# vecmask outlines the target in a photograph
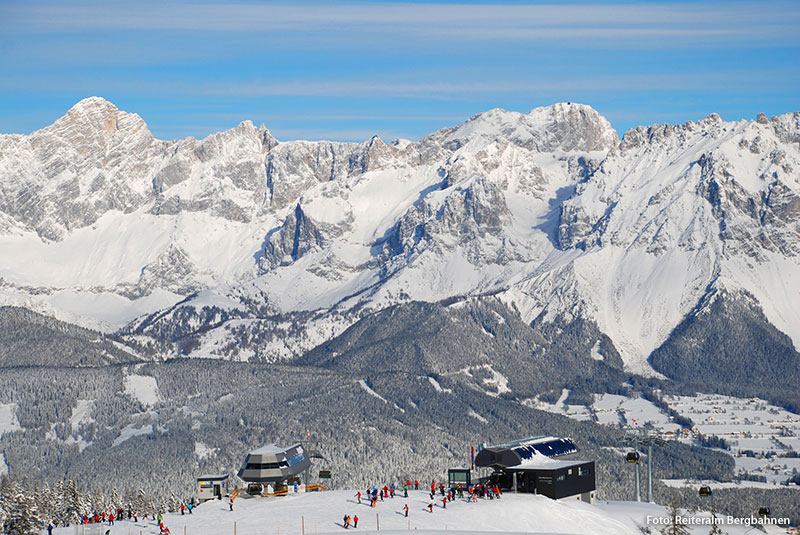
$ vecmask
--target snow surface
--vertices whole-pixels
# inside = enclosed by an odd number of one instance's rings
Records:
[[[352,532],[397,535],[411,531],[419,535],[472,535],[480,533],[588,535],[637,535],[649,517],[666,517],[665,507],[653,504],[630,502],[601,502],[591,505],[576,501],[555,501],[539,495],[505,494],[498,500],[480,500],[476,503],[469,503],[463,499],[452,502],[444,509],[436,502],[432,513],[428,512],[429,497],[425,491],[409,491],[409,499],[397,498],[378,501],[376,507],[356,503],[355,489],[323,492],[290,494],[282,497],[250,497],[242,494],[234,501],[234,510],[230,512],[227,500],[213,500],[198,505],[192,514],[168,513],[164,515],[164,524],[174,534],[199,535],[223,535],[257,533],[276,535],[343,533],[342,518],[346,515],[359,517],[358,528],[351,528]],[[110,528],[112,535],[138,534],[153,535],[159,532],[154,520],[138,522],[123,520]],[[745,526],[723,525],[723,529],[731,535],[742,535],[746,530]],[[691,535],[707,535],[708,525],[690,528]],[[56,535],[73,535],[73,528],[56,528]],[[691,517],[708,516],[706,512],[684,513]],[[408,503],[409,517],[405,517],[400,509]],[[785,532],[768,527],[768,534]]]
[[[20,425],[15,413],[17,404],[0,404],[0,438],[4,433],[21,430]]]
[[[549,412],[566,415],[571,418],[582,421],[592,419],[593,415],[590,409],[582,405],[567,405],[565,400],[569,397],[570,389],[563,389],[559,398],[555,403],[551,404],[542,401],[537,398],[532,398],[521,401],[524,405]]]
[[[154,405],[159,402],[159,397],[157,383],[155,378],[151,376],[131,375],[126,375],[124,381],[124,393],[137,400],[146,407]]]
[[[370,395],[379,399],[385,403],[388,403],[388,401],[376,392],[367,384],[365,380],[358,380],[358,383],[362,389],[366,391]]]
[[[129,424],[122,428],[118,437],[114,439],[112,446],[118,446],[130,438],[137,437],[141,435],[148,435],[153,432],[153,424],[148,424],[137,427],[135,424]]]
[[[427,378],[429,382],[437,392],[442,393],[453,393],[452,389],[447,389],[442,387],[438,381],[434,378],[430,376],[427,377]]]
[[[483,423],[488,423],[488,420],[475,411],[474,409],[470,408],[467,414],[472,417]]]
[[[78,399],[76,405],[73,409],[70,419],[70,426],[73,432],[77,431],[80,424],[89,423],[93,421],[91,414],[93,407],[94,409],[95,400],[82,400]]]
[[[195,453],[196,457],[200,460],[207,458],[213,457],[219,452],[219,448],[213,448],[201,442],[195,441]]]

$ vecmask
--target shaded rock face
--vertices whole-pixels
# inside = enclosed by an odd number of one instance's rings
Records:
[[[283,265],[289,265],[296,261],[310,251],[326,245],[329,241],[322,231],[304,212],[300,204],[298,204],[276,233],[271,236],[267,243],[261,265],[266,270]]]
[[[469,259],[479,266],[482,262],[504,261],[500,258],[490,259],[492,248],[484,247],[484,241],[488,236],[502,241],[505,226],[513,219],[501,190],[493,183],[483,180],[476,180],[468,186],[455,189],[440,205],[424,201],[407,212],[401,220],[394,226],[382,248],[383,262],[390,263],[395,256],[404,259],[429,249],[440,250],[459,246],[467,249]]]

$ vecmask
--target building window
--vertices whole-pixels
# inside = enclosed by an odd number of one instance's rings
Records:
[[[282,461],[278,463],[247,463],[246,469],[251,470],[249,469],[256,470],[265,470],[278,469],[282,467],[286,467],[287,465],[285,461]]]
[[[561,474],[556,477],[556,481],[564,481],[566,478],[565,474]]]
[[[589,476],[590,474],[590,470],[587,468],[580,468],[579,471],[579,476]]]

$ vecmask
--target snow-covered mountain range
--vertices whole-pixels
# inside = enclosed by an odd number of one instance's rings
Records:
[[[0,135],[0,304],[18,304],[75,323],[170,341],[193,337],[183,351],[193,356],[272,360],[299,356],[373,312],[407,301],[455,301],[490,296],[516,310],[525,322],[580,317],[591,321],[612,340],[628,370],[652,375],[647,358],[689,314],[697,314],[720,296],[742,296],[800,348],[800,112],[728,123],[715,114],[697,122],[636,128],[619,137],[608,121],[587,105],[563,102],[524,114],[494,109],[416,141],[371,139],[360,143],[277,141],[265,127],[246,123],[204,139],[156,140],[138,115],[121,111],[100,97],[82,100],[55,123],[30,135]],[[240,344],[242,337],[260,340],[256,347]]]

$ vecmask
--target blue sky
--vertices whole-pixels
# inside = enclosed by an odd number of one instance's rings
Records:
[[[526,112],[535,107],[562,101],[586,102],[608,118],[620,133],[638,125],[699,119],[715,111],[728,121],[800,110],[800,2],[559,2],[539,3],[417,2],[157,2],[71,1],[49,2],[0,0],[0,133],[27,133],[51,123],[81,98],[97,94],[144,118],[157,138],[202,137],[249,119],[266,125],[278,139],[363,140],[376,133],[386,140],[402,137],[415,139],[494,107]]]

